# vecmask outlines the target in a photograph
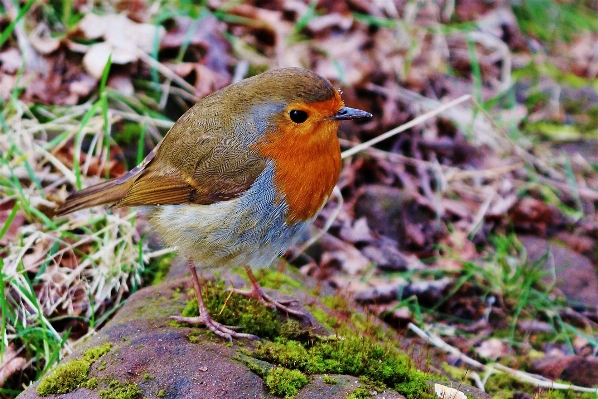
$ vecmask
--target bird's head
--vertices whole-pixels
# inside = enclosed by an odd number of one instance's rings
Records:
[[[285,68],[266,72],[244,81],[236,87],[241,90],[245,108],[250,112],[246,114],[259,136],[249,147],[265,158],[275,161],[275,185],[288,204],[290,209],[289,222],[312,219],[323,205],[337,182],[341,167],[340,149],[337,134],[341,120],[368,118],[373,116],[367,112],[345,106],[340,94],[329,81],[310,71],[299,68]]]

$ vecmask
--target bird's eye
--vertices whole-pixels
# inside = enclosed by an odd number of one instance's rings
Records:
[[[291,120],[296,123],[302,123],[306,121],[308,117],[308,115],[305,111],[297,110],[291,110],[289,114]]]

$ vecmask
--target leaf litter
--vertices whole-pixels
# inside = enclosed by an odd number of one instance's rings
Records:
[[[76,4],[73,11],[83,17],[68,29],[34,7],[0,51],[0,96],[5,103],[0,138],[2,193],[0,216],[3,283],[9,300],[16,310],[5,332],[5,341],[21,352],[29,343],[16,339],[15,324],[34,326],[41,322],[59,342],[69,324],[54,322],[62,317],[80,316],[86,321],[72,328],[63,353],[80,337],[94,332],[123,298],[142,284],[141,271],[154,253],[140,235],[144,222],[133,213],[95,208],[52,222],[52,209],[78,184],[73,165],[80,164],[83,187],[125,172],[127,155],[113,142],[107,146],[103,134],[141,121],[151,134],[142,146],[158,138],[170,123],[147,112],[181,114],[193,100],[230,83],[234,77],[282,66],[307,66],[343,88],[345,103],[375,113],[371,121],[343,125],[340,136],[344,151],[470,93],[474,99],[449,108],[439,116],[422,118],[407,130],[347,157],[339,183],[344,202],[326,206],[316,223],[317,228],[332,223],[317,245],[300,254],[298,248],[291,251],[300,270],[338,288],[399,329],[416,322],[444,335],[443,339],[471,356],[500,362],[556,347],[562,356],[587,356],[587,346],[595,350],[598,313],[587,303],[571,303],[564,285],[573,283],[567,273],[558,279],[541,280],[579,256],[596,265],[598,181],[595,154],[584,150],[594,140],[588,119],[598,104],[596,92],[581,92],[596,76],[591,49],[597,32],[582,30],[570,41],[546,42],[523,25],[520,9],[482,2],[413,3],[393,2],[247,2],[231,5],[213,0],[194,19],[184,15],[159,19],[156,7],[140,2],[116,2],[116,8],[94,14],[88,5]],[[109,86],[138,97],[137,102],[110,97],[105,117],[96,112],[82,126],[81,122],[94,103],[108,54],[113,54]],[[533,260],[527,254],[535,249],[518,235],[536,236],[542,249],[552,240],[569,248],[557,266],[550,251]],[[572,124],[572,135],[559,127]],[[482,388],[487,380],[471,377]],[[554,333],[547,343],[539,335]],[[162,92],[160,98],[152,98],[151,91]],[[49,357],[36,366],[42,370]]]

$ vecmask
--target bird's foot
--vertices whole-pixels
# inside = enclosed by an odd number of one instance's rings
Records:
[[[293,302],[297,302],[295,300],[287,301],[280,301],[276,300],[264,292],[260,286],[256,284],[252,284],[252,290],[231,289],[229,290],[235,293],[254,299],[259,300],[267,306],[274,309],[274,308],[286,313],[291,314],[299,318],[304,319],[308,319],[306,315],[299,311],[289,308],[287,305]]]
[[[173,316],[169,318],[181,323],[194,324],[203,324],[215,334],[232,342],[232,338],[244,338],[252,340],[261,340],[258,336],[250,334],[236,332],[240,327],[233,326],[229,326],[216,322],[208,315],[204,316],[193,317]]]

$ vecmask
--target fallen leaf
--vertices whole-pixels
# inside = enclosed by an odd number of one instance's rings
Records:
[[[86,53],[83,60],[86,70],[93,76],[99,80],[110,55],[112,56],[111,62],[117,64],[126,64],[137,60],[139,56],[139,51],[150,53],[166,32],[162,26],[133,22],[124,15],[107,15],[101,16],[89,12],[79,23],[73,34],[81,33],[85,39],[91,40],[103,38],[101,42],[90,45],[85,49]]]
[[[7,379],[12,375],[20,370],[26,363],[26,359],[18,356],[13,343],[10,343],[3,354],[3,362],[0,366],[0,387],[3,387]]]
[[[365,270],[369,266],[370,262],[367,258],[362,255],[360,251],[353,246],[329,234],[327,234],[322,237],[321,241],[324,252],[322,253],[321,267],[325,267],[328,263],[336,262],[350,275],[354,275],[361,271]]]
[[[500,340],[496,338],[492,338],[482,342],[480,346],[475,349],[478,355],[487,359],[495,360],[507,356],[508,352],[507,345]]]
[[[57,50],[60,46],[61,41],[58,38],[50,36],[50,31],[48,27],[44,24],[38,24],[38,25],[29,36],[29,40],[34,49],[42,55],[46,55],[51,53]]]
[[[445,399],[467,399],[466,395],[462,392],[458,390],[441,384],[435,383],[434,386],[436,395],[440,398]]]

